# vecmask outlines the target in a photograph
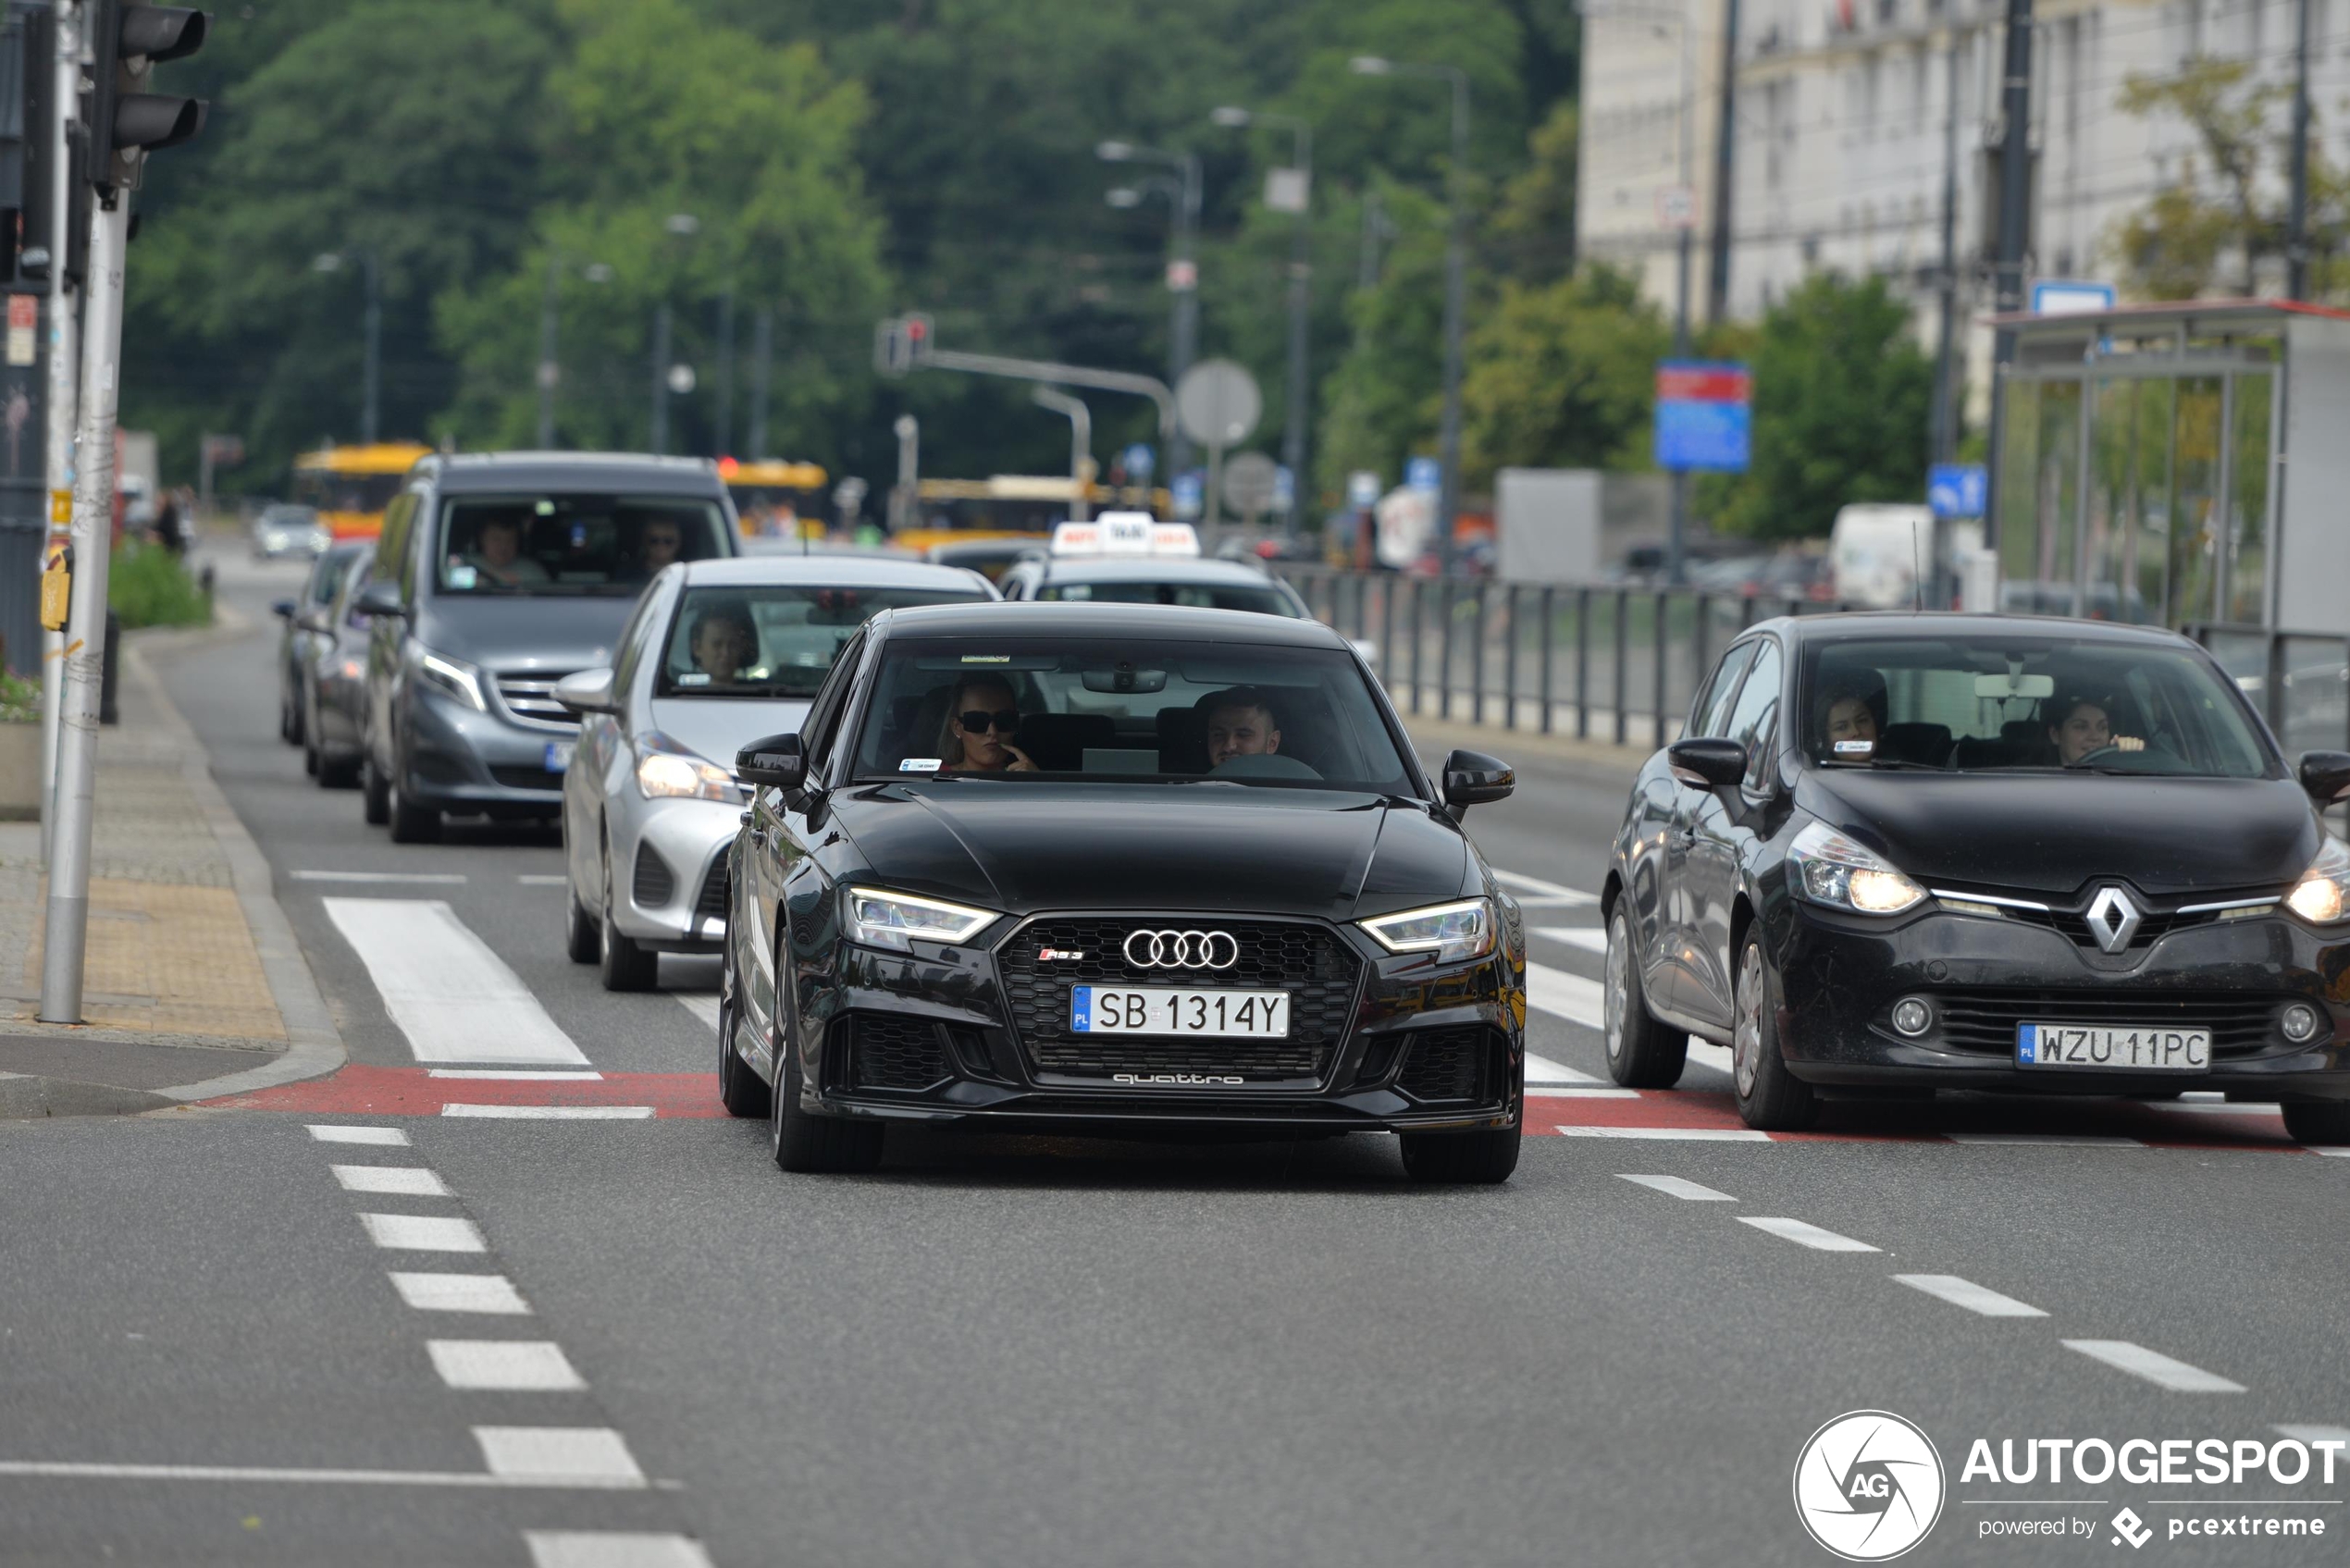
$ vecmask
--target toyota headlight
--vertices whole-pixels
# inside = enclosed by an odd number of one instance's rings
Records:
[[[477,668],[472,664],[437,653],[427,651],[419,654],[414,666],[415,676],[428,687],[463,702],[479,711],[488,711]]]
[[[1495,919],[1490,900],[1480,897],[1413,909],[1356,922],[1391,953],[1432,953],[1441,961],[1449,962],[1479,957],[1491,951],[1495,943]]]
[[[2312,924],[2330,924],[2342,920],[2350,910],[2350,850],[2342,841],[2328,834],[2313,864],[2286,895],[2285,904],[2291,910]]]
[[[1924,899],[1925,891],[1897,869],[1851,840],[1816,821],[1800,831],[1787,853],[1795,891],[1811,902],[1850,912],[1873,915],[1900,914]]]
[[[854,887],[846,892],[847,920],[852,940],[870,945],[909,952],[913,938],[947,944],[964,943],[998,919],[995,912],[909,894]]]
[[[731,774],[656,731],[640,736],[636,744],[637,759],[636,773],[638,788],[646,798],[699,798],[728,803],[737,802],[741,796]]]

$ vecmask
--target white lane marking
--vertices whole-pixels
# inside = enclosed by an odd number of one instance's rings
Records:
[[[289,873],[291,880],[319,883],[372,883],[433,885],[463,885],[468,881],[464,874],[320,870],[294,870]]]
[[[439,1114],[445,1117],[513,1119],[574,1119],[584,1120],[650,1118],[654,1114],[654,1107],[648,1105],[543,1105],[445,1103]]]
[[[1957,1276],[1930,1274],[1896,1274],[1890,1278],[1913,1289],[1987,1317],[2046,1317],[2047,1312]]]
[[[1881,1250],[1874,1246],[1795,1218],[1781,1216],[1738,1216],[1740,1222],[1806,1247],[1824,1252],[1874,1253]]]
[[[523,981],[441,900],[330,898],[322,901],[330,918],[368,969],[391,1018],[405,1035],[415,1059],[424,1063],[503,1063],[587,1066],[588,1058],[547,1013]]]
[[[409,1142],[407,1133],[402,1129],[333,1124],[308,1124],[306,1129],[314,1140],[324,1142],[387,1146],[406,1146]]]
[[[110,1479],[334,1485],[439,1487],[464,1488],[633,1489],[645,1486],[644,1481],[598,1477],[501,1475],[488,1473],[21,1461],[0,1462],[0,1477],[19,1476],[66,1479]]]
[[[1545,1057],[1528,1052],[1525,1058],[1526,1076],[1528,1083],[1574,1084],[1597,1084],[1602,1080],[1594,1076]]]
[[[1558,1125],[1554,1130],[1561,1135],[1590,1138],[1674,1141],[1767,1142],[1772,1141],[1769,1132],[1749,1129],[1650,1128],[1587,1125]]]
[[[2166,1105],[2158,1105],[2155,1108],[2165,1111],[2204,1114],[2227,1114],[2282,1117],[2282,1106],[2274,1103],[2248,1102],[2185,1102],[2183,1097],[2182,1102]]]
[[[2350,1156],[2350,1146],[2328,1146],[2307,1144],[2302,1146],[2312,1154],[2329,1156]]]
[[[1607,932],[1596,928],[1535,927],[1535,934],[1598,955],[1604,955],[1607,945]]]
[[[518,885],[538,887],[554,886],[563,887],[568,885],[569,880],[568,875],[558,873],[526,873],[516,876]]]
[[[1731,1195],[1682,1178],[1669,1175],[1619,1174],[1620,1179],[1682,1200],[1707,1202],[1737,1202]]]
[[[484,1454],[487,1468],[494,1475],[515,1477],[590,1479],[642,1487],[646,1479],[618,1431],[606,1427],[475,1426],[472,1431]]]
[[[1626,1088],[1572,1085],[1542,1084],[1528,1082],[1525,1091],[1528,1095],[1552,1098],[1639,1099],[1640,1092]]]
[[[554,1341],[428,1340],[426,1344],[436,1371],[451,1389],[521,1391],[568,1391],[583,1389],[588,1386]]]
[[[1496,870],[1492,872],[1496,880],[1513,890],[1522,889],[1534,897],[1518,897],[1520,905],[1531,905],[1539,902],[1555,907],[1585,907],[1597,905],[1600,901],[1597,895],[1515,872]]]
[[[446,1197],[451,1195],[437,1173],[427,1168],[340,1165],[329,1166],[338,1182],[344,1190],[355,1192],[434,1197]]]
[[[380,1249],[475,1253],[487,1252],[484,1237],[472,1220],[461,1217],[363,1213],[359,1216],[376,1245]]]
[[[2282,1435],[2307,1443],[2324,1441],[2335,1441],[2350,1443],[2350,1426],[2313,1425],[2277,1425],[2272,1429]]]
[[[1599,982],[1561,969],[1529,961],[1526,966],[1528,1006],[1597,1031],[1604,1028],[1604,994]]]
[[[2182,1100],[2194,1101],[2224,1101],[2226,1096],[2223,1091],[2183,1091],[2179,1096]]]
[[[711,1568],[711,1561],[700,1544],[682,1535],[613,1532],[533,1531],[524,1532],[534,1568]]]
[[[603,1074],[590,1070],[468,1068],[430,1068],[427,1077],[436,1080],[505,1080],[512,1081],[602,1081]]]
[[[720,999],[715,993],[698,993],[672,992],[671,995],[690,1013],[713,1031],[718,1027]]]
[[[2139,1140],[2119,1136],[2084,1134],[1973,1132],[1950,1132],[1944,1135],[1951,1142],[1965,1144],[1998,1146],[2037,1146],[2135,1148],[2146,1147]]]
[[[2244,1386],[2130,1341],[2094,1340],[2063,1340],[2063,1346],[2176,1392],[2246,1392]]]
[[[417,1310],[456,1312],[506,1315],[530,1315],[532,1309],[507,1278],[501,1275],[486,1275],[394,1271],[389,1277],[407,1305]]]

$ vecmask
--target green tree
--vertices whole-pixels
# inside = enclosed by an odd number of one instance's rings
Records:
[[[1528,163],[1503,186],[1499,204],[1489,227],[1486,250],[1510,276],[1532,283],[1550,283],[1566,276],[1576,266],[1575,228],[1580,106],[1574,100],[1561,100],[1529,138]]]
[[[1346,302],[1352,341],[1319,388],[1320,426],[1317,446],[1317,475],[1325,490],[1342,490],[1348,471],[1369,470],[1394,483],[1407,456],[1435,453],[1441,404],[1441,326],[1445,241],[1441,207],[1422,192],[1390,185],[1382,187],[1382,205],[1399,231],[1386,252],[1379,282],[1354,290]]]
[[[1501,466],[1584,467],[1639,470],[1649,467],[1655,363],[1666,353],[1672,334],[1659,309],[1642,298],[1629,275],[1592,262],[1574,276],[1545,286],[1507,285],[1471,337],[1464,390],[1464,479],[1470,489],[1483,489]]]
[[[1766,315],[1753,351],[1754,401],[1751,468],[1740,476],[1710,476],[1698,488],[1697,509],[1723,531],[1770,539],[1825,536],[1839,507],[1849,502],[1916,500],[1923,495],[1925,459],[1923,435],[1930,399],[1931,364],[1911,334],[1908,309],[1877,277],[1859,282],[1824,272],[1808,278]]]

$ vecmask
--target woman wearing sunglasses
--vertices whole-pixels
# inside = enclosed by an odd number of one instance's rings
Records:
[[[1034,762],[1012,743],[1020,724],[1014,691],[1001,680],[981,677],[967,680],[959,686],[948,710],[946,757],[943,772],[1011,772],[1036,771]]]

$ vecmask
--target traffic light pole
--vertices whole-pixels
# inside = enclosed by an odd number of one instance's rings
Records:
[[[48,306],[48,384],[45,462],[49,534],[44,558],[69,542],[74,435],[78,398],[76,308],[68,278],[69,218],[72,209],[71,130],[79,97],[82,42],[81,7],[68,0],[58,0],[53,18],[55,124],[42,129],[49,134],[50,232],[44,237],[50,249]],[[56,782],[63,698],[66,633],[44,630],[43,636],[43,859],[49,863],[56,822]]]
[[[82,388],[72,522],[75,561],[66,648],[41,995],[38,1018],[48,1023],[81,1022],[97,735],[111,539],[125,255],[130,208],[127,194],[93,207],[83,327]]]

